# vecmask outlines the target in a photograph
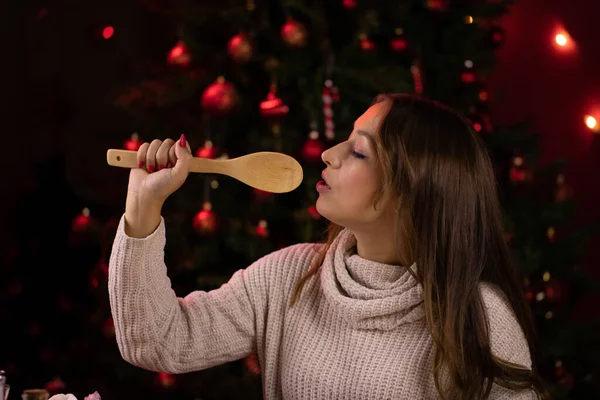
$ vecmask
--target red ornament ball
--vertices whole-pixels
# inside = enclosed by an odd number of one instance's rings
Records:
[[[366,35],[362,34],[359,36],[360,42],[360,46],[362,50],[367,51],[371,51],[375,50],[376,46],[374,42],[367,37]]]
[[[109,317],[104,323],[102,328],[103,334],[105,337],[109,338],[113,338],[115,335],[115,330],[114,321],[112,317]]]
[[[84,208],[81,214],[77,215],[74,219],[72,223],[72,230],[75,232],[85,232],[89,230],[93,222],[92,218],[90,215],[90,211],[88,208]]]
[[[568,391],[573,387],[575,380],[574,374],[567,370],[560,359],[555,362],[555,374],[558,382],[563,389]]]
[[[180,40],[169,52],[167,57],[167,61],[168,65],[180,67],[186,67],[190,65],[191,59],[191,55],[189,50],[187,46],[184,42]]]
[[[260,103],[260,112],[261,116],[270,119],[274,120],[279,119],[287,115],[289,111],[289,107],[276,95],[274,87],[269,92],[266,99]]]
[[[206,202],[203,206],[203,209],[197,213],[194,217],[193,222],[193,226],[196,231],[200,234],[211,234],[215,232],[217,228],[217,218],[216,213],[212,210],[212,206],[210,202]]]
[[[551,303],[556,304],[560,304],[565,302],[568,297],[567,285],[563,282],[556,279],[550,279],[545,285],[544,291],[545,293],[545,298]]]
[[[108,278],[108,265],[104,261],[100,261],[90,272],[90,283],[93,289],[97,289],[100,287],[104,288],[107,284]]]
[[[213,145],[212,141],[208,140],[204,143],[204,146],[197,149],[195,156],[201,158],[215,159],[216,157],[216,153],[217,153],[216,149]]]
[[[288,46],[297,48],[306,46],[307,40],[307,33],[305,27],[300,23],[292,19],[288,19],[288,21],[282,26],[281,31],[281,36],[284,41]]]
[[[525,292],[525,296],[528,301],[533,301],[535,295],[533,291],[534,290],[528,289]]]
[[[137,151],[141,145],[142,143],[137,133],[133,133],[129,139],[125,141],[124,145],[124,149],[132,151]]]
[[[321,155],[325,149],[325,145],[318,137],[318,133],[312,131],[308,139],[305,143],[302,149],[302,155],[305,160],[312,163],[319,162],[321,161]]]
[[[466,70],[461,73],[461,81],[466,84],[470,84],[475,82],[476,80],[476,74],[471,70]]]
[[[513,183],[519,183],[526,182],[530,180],[529,173],[526,169],[520,169],[512,167],[510,170],[510,181]]]
[[[253,375],[258,376],[261,374],[261,371],[257,355],[258,354],[254,353],[245,358],[245,364],[247,368]]]
[[[238,104],[239,98],[237,91],[232,83],[226,81],[223,77],[219,77],[216,81],[207,87],[203,93],[201,103],[203,108],[210,114],[218,116],[223,116],[228,114],[234,110]]]
[[[264,191],[260,189],[256,188],[253,188],[253,192],[255,197],[260,200],[264,200],[269,198],[273,196],[273,194],[272,192]]]
[[[230,39],[228,43],[228,52],[231,57],[237,62],[241,64],[248,62],[252,58],[253,54],[253,48],[251,43],[248,39],[245,34],[239,33],[241,34],[237,34]]]
[[[425,6],[430,10],[440,12],[446,11],[448,9],[449,1],[450,0],[425,0]]]
[[[488,39],[490,43],[493,48],[498,48],[502,46],[504,44],[505,40],[505,35],[504,30],[500,27],[494,27],[489,31],[488,35]]]
[[[391,40],[390,45],[393,51],[397,52],[401,52],[405,51],[408,47],[408,43],[406,39],[402,37],[396,37]]]
[[[268,223],[264,220],[260,220],[256,228],[256,233],[259,237],[266,238],[269,236]]]
[[[479,114],[474,112],[469,114],[467,119],[471,122],[473,129],[478,133],[489,133],[492,129],[490,118],[485,114]]]
[[[478,95],[479,99],[481,102],[485,102],[489,99],[489,95],[487,91],[485,90],[481,90]]]
[[[309,206],[307,210],[310,216],[315,220],[317,220],[321,218],[321,216],[318,212],[316,206],[312,205],[310,206]]]
[[[395,37],[391,39],[390,44],[391,49],[395,52],[401,52],[405,51],[408,47],[408,42],[404,34],[402,29],[399,28],[395,30]]]
[[[55,377],[54,379],[47,383],[44,387],[49,393],[51,395],[59,393],[63,391],[66,387],[65,383],[64,383],[60,377]]]
[[[176,385],[176,381],[175,376],[164,372],[158,372],[155,377],[155,383],[159,386],[165,389],[167,389],[171,388]]]
[[[525,161],[523,157],[519,156],[515,156],[512,160],[509,172],[509,179],[513,184],[517,184],[526,182],[531,181],[533,175],[531,169],[525,166]]]

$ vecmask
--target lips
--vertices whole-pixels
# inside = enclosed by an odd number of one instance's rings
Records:
[[[325,176],[324,171],[321,175],[321,177],[325,184],[329,187],[330,187],[330,186]]]

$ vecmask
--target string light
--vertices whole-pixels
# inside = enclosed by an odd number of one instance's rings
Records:
[[[592,131],[594,132],[598,132],[600,129],[597,120],[594,116],[590,115],[586,115],[585,118],[585,123],[588,128]]]
[[[576,50],[576,45],[570,34],[561,26],[557,26],[554,32],[553,42],[557,50],[563,53],[569,53]]]
[[[540,302],[546,298],[544,297],[546,297],[544,292],[538,292],[536,295],[536,299],[539,303]]]
[[[517,167],[519,167],[523,165],[524,161],[523,157],[517,156],[513,158],[513,165]]]
[[[550,279],[550,273],[547,271],[543,273],[543,280],[544,282],[548,282]]]
[[[558,45],[562,47],[566,46],[568,43],[568,38],[564,33],[560,33],[555,36],[555,40]]]

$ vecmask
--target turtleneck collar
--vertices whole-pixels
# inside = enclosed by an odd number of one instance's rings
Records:
[[[381,263],[361,258],[356,252],[356,238],[349,229],[344,229],[335,239],[325,257],[322,267],[320,278],[324,296],[337,313],[353,326],[360,329],[391,330],[401,325],[415,321],[424,317],[423,304],[423,291],[421,286],[406,267]],[[412,265],[411,269],[415,270],[416,266]]]

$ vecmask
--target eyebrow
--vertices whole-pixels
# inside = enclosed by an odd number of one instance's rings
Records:
[[[370,142],[373,146],[375,146],[375,142],[372,136],[367,132],[363,130],[356,130],[356,132],[358,135],[366,137]]]

